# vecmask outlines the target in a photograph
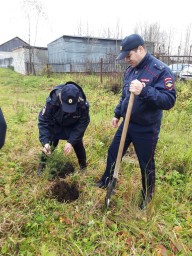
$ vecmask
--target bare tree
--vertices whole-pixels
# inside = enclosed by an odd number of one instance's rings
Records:
[[[21,3],[22,8],[27,20],[28,28],[28,34],[29,54],[29,73],[36,74],[33,61],[34,57],[34,47],[36,43],[38,32],[38,28],[40,20],[40,18],[44,18],[45,20],[46,16],[42,3],[38,0],[23,0]],[[31,44],[32,40],[33,42],[33,47]]]
[[[82,36],[83,34],[82,28],[82,24],[81,19],[79,23],[77,26],[77,36]]]
[[[101,37],[106,38],[112,38],[112,32],[110,28],[111,27],[104,27],[101,32]]]
[[[191,32],[192,24],[189,24],[186,30],[185,38],[184,43],[184,55],[189,55],[190,53],[190,46]]]
[[[158,22],[150,24],[146,23],[138,25],[137,26],[135,29],[135,32],[139,33],[143,36],[146,41],[153,42],[155,43],[155,52],[161,55],[170,55],[173,51],[177,52],[177,48],[175,48],[175,34],[173,28],[169,28],[169,30],[162,30],[159,23]]]
[[[167,48],[168,46],[167,51],[167,55],[171,55],[173,50],[173,49],[172,45],[173,47],[174,36],[173,30],[171,27],[168,32],[167,39]]]
[[[42,4],[39,0],[23,0],[21,3],[22,8],[27,20],[28,24],[28,42],[31,46],[32,39],[33,41],[33,45],[37,44],[36,43],[38,33],[38,29],[39,23],[41,18],[46,19],[47,17],[45,13],[44,8]]]
[[[118,19],[116,26],[116,30],[114,34],[114,38],[118,39],[122,39],[123,35],[122,37],[122,29],[120,28],[120,24]]]

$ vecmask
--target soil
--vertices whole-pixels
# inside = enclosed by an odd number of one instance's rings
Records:
[[[65,202],[69,203],[78,199],[79,195],[79,191],[77,187],[77,184],[73,183],[74,184],[69,184],[64,181],[57,180],[53,185],[51,188],[51,197],[56,199],[59,202]]]

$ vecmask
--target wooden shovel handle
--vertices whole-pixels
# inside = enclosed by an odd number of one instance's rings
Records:
[[[122,133],[119,147],[118,152],[117,158],[116,161],[115,168],[114,172],[113,177],[117,179],[118,178],[118,174],[121,161],[124,147],[125,141],[126,136],[129,124],[131,114],[134,101],[134,94],[131,92],[129,101],[124,122],[123,130]]]

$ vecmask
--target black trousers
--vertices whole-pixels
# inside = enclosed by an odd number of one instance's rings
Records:
[[[2,111],[0,107],[0,149],[2,148],[5,142],[6,134],[7,125]]]
[[[155,163],[154,156],[160,130],[160,121],[148,126],[141,126],[136,124],[130,123],[126,137],[124,146],[123,155],[124,156],[131,142],[133,143],[138,159],[140,166],[142,179],[143,195],[152,195],[154,191],[155,187]],[[109,148],[108,152],[106,169],[101,179],[103,183],[104,182],[112,177],[114,170],[122,133],[124,122],[122,122],[117,131]]]

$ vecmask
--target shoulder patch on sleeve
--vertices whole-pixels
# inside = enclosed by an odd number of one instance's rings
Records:
[[[44,106],[42,110],[42,115],[44,115],[46,111],[46,106]]]
[[[165,89],[170,90],[172,90],[174,87],[174,82],[172,77],[168,77],[164,79],[164,83]]]

